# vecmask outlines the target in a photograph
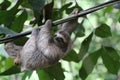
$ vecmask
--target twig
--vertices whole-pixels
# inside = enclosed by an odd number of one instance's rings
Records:
[[[88,9],[81,11],[79,11],[81,12],[77,14],[79,15],[74,15],[67,17],[69,18],[61,19],[57,20],[52,23],[53,26],[63,23],[67,22],[68,21],[72,20],[78,17],[81,17],[85,15],[96,11],[108,6],[115,4],[120,2],[120,0],[112,0],[101,4]],[[33,30],[29,31],[17,34],[13,36],[5,38],[0,39],[0,44],[3,43],[10,41],[14,39],[22,37],[31,33],[32,31]]]

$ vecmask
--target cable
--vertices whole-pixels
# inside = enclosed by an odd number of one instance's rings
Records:
[[[112,0],[107,2],[106,2],[93,7],[79,12],[78,15],[73,15],[69,17],[64,19],[60,19],[53,22],[52,25],[54,26],[59,24],[64,23],[68,21],[72,20],[78,17],[81,17],[88,14],[96,11],[106,7],[112,5],[119,3],[120,3],[120,0]],[[22,37],[31,33],[32,31],[33,30],[29,31],[17,34],[13,36],[5,38],[0,39],[0,44],[10,41],[14,39]]]

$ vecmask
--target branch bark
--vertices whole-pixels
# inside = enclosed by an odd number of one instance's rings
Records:
[[[81,17],[88,14],[96,11],[111,5],[116,4],[120,2],[120,0],[113,0],[106,2],[93,7],[82,11],[79,11],[81,12],[77,15],[73,15],[69,17],[64,19],[60,19],[53,22],[52,24],[53,26],[66,22],[74,19],[78,17]],[[4,38],[0,39],[0,44],[3,43],[10,41],[14,39],[22,37],[31,33],[32,31],[33,30],[29,31],[17,34],[13,36],[6,38]]]

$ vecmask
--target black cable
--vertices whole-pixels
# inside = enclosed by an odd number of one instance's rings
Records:
[[[69,21],[75,19],[77,17],[81,17],[85,15],[96,11],[108,6],[119,3],[120,1],[120,0],[112,0],[107,2],[106,2],[93,7],[82,11],[79,11],[81,12],[77,14],[79,15],[73,15],[69,17],[64,19],[60,19],[53,22],[52,24],[53,26]],[[29,31],[17,34],[13,36],[5,38],[0,39],[0,44],[3,43],[10,41],[17,38],[22,37],[31,33],[32,31],[33,30]]]

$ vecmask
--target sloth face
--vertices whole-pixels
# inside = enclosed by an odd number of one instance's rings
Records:
[[[64,31],[57,31],[59,32],[55,33],[55,35],[53,39],[55,44],[62,49],[65,49],[63,51],[65,52],[67,49],[67,47],[70,41],[70,36],[68,32]]]
[[[59,31],[55,34],[54,38],[54,42],[55,41],[62,43],[68,43],[70,39],[70,37],[69,33],[68,33],[65,31]]]

